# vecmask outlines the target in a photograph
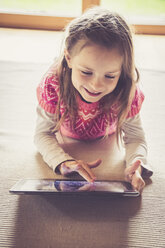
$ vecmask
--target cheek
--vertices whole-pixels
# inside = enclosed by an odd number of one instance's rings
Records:
[[[77,85],[79,81],[79,76],[77,72],[73,70],[72,71],[72,78],[71,76],[72,80],[72,83]]]
[[[108,89],[109,91],[113,91],[116,87],[118,83],[118,79],[114,80],[111,84],[108,85]]]
[[[82,76],[84,75],[82,75],[77,71],[72,71],[72,83],[75,85],[80,86],[78,85],[83,85],[87,83],[87,79]]]

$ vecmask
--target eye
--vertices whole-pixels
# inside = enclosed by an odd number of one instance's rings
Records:
[[[82,74],[87,75],[92,75],[92,72],[82,71],[81,72]]]
[[[116,76],[105,75],[106,78],[110,79],[114,79],[115,77]]]

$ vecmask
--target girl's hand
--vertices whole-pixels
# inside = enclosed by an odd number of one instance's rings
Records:
[[[145,183],[141,175],[142,169],[140,164],[142,163],[140,162],[142,161],[138,160],[135,162],[129,167],[125,169],[125,177],[126,181],[130,182],[135,190],[137,190],[141,193],[145,185]]]
[[[91,182],[93,182],[96,178],[94,174],[91,169],[96,167],[101,164],[101,159],[96,159],[98,160],[88,163],[87,163],[81,160],[71,161],[67,161],[62,163],[59,167],[60,173],[65,176],[70,174],[74,172],[76,172],[83,177],[86,181]]]

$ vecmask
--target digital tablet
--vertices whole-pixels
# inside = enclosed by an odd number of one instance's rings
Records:
[[[97,180],[92,183],[82,180],[61,179],[23,179],[19,181],[9,190],[11,193],[18,194],[39,194],[43,193],[60,194],[60,195],[67,194],[67,195],[72,194],[77,194],[81,195],[88,194],[92,195],[92,194],[96,195],[97,194],[115,195],[128,196],[139,196],[140,193],[132,188],[131,184],[126,182],[118,181],[105,181]]]

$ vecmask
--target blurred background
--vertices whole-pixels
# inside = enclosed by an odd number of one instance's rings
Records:
[[[165,22],[165,0],[110,0],[43,0],[0,0],[0,26],[13,27],[31,28],[60,30],[64,27],[69,18],[73,18],[80,15],[84,10],[90,7],[95,5],[99,5],[110,10],[119,12],[122,15],[130,22],[128,23],[138,26],[136,32],[144,33],[148,33],[165,34],[164,28]],[[144,30],[144,25],[146,25],[149,27]],[[31,16],[37,16],[34,20]],[[62,17],[63,19],[58,20]],[[157,28],[154,26],[157,25]]]
[[[81,12],[82,1],[80,0],[23,0],[0,0],[0,7],[1,11],[12,12],[20,12],[45,14],[49,14],[65,16],[78,16]],[[100,6],[117,11],[118,11],[124,15],[134,18],[135,17],[140,20],[142,18],[147,20],[147,18],[157,20],[155,19],[165,21],[165,0],[114,0],[103,0],[99,1]]]

